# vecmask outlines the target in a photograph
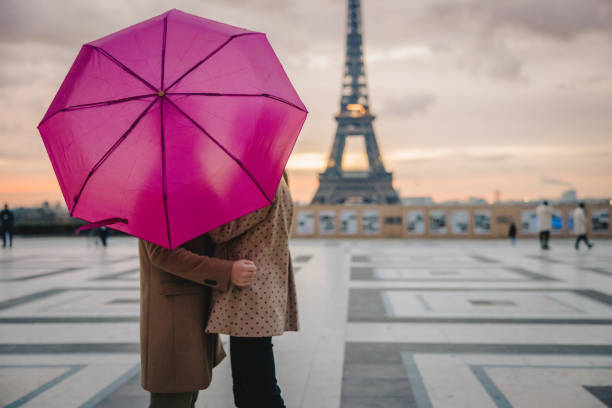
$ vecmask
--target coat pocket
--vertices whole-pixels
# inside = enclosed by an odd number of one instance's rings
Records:
[[[204,294],[205,288],[204,286],[188,281],[183,282],[179,281],[168,281],[166,282],[161,282],[160,287],[160,293],[164,295],[169,296],[188,294]]]

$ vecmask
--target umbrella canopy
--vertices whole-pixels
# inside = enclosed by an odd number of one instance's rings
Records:
[[[218,226],[271,203],[286,164],[306,117],[307,112],[264,34],[208,20],[176,10],[171,11],[84,45],[38,127],[71,215],[92,222],[98,222],[168,248],[173,248]]]

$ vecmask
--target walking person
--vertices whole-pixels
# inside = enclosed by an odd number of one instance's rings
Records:
[[[109,230],[106,226],[103,226],[98,229],[98,234],[102,243],[103,247],[106,247],[107,245],[107,241],[109,234],[110,231]]]
[[[12,248],[13,242],[13,234],[14,216],[13,212],[9,209],[8,204],[4,204],[4,208],[0,213],[1,224],[1,228],[3,243],[3,248],[6,248],[8,242],[10,247]]]
[[[550,248],[548,244],[550,237],[550,232],[552,225],[552,210],[548,204],[548,201],[544,200],[536,209],[536,214],[538,219],[540,247],[545,250],[549,250]]]
[[[512,245],[514,246],[516,242],[516,238],[517,230],[516,226],[514,222],[511,222],[508,232],[508,235]]]
[[[258,266],[258,271],[251,286],[244,288],[233,286],[226,292],[213,291],[214,303],[206,330],[207,333],[221,333],[230,335],[230,349],[234,402],[238,408],[284,408],[285,404],[276,378],[272,336],[278,336],[287,331],[298,331],[298,321],[296,292],[288,242],[293,213],[293,204],[285,173],[279,184],[272,204],[222,226],[210,232],[210,237],[217,243],[215,257],[232,260],[251,256]]]
[[[199,391],[208,387],[211,381],[213,367],[220,363],[225,354],[218,335],[204,332],[210,309],[210,287],[222,292],[231,287],[244,287],[252,282],[256,269],[255,264],[247,260],[230,261],[212,258],[213,245],[206,234],[188,242],[180,247],[170,250],[144,240],[139,240],[140,276],[140,324],[141,382],[144,389],[150,392],[150,408],[193,408]]]
[[[574,210],[573,215],[573,223],[574,221],[573,230],[577,237],[575,243],[575,249],[579,251],[579,245],[581,241],[584,241],[588,248],[590,249],[594,246],[589,241],[587,235],[587,228],[588,220],[586,216],[585,209],[585,203],[581,202],[578,207]]]

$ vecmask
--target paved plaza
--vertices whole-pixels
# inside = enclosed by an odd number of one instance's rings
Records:
[[[294,240],[292,244],[302,330],[274,339],[279,381],[288,407],[326,408],[397,407],[612,407],[612,241],[598,240],[593,250],[574,251],[571,240],[553,240],[550,252],[540,252],[534,239],[519,241],[515,247],[502,240]],[[15,248],[0,250],[0,407],[147,407],[148,397],[139,385],[138,262],[135,239],[113,237],[108,248],[97,247],[91,239],[83,238],[16,239]],[[228,358],[215,370],[212,388],[201,393],[196,407],[233,408]]]

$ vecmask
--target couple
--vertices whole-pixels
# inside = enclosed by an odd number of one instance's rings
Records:
[[[139,241],[141,273],[140,305],[142,386],[152,394],[150,408],[175,407],[186,408],[194,406],[199,390],[207,388],[211,382],[212,370],[226,356],[218,334],[229,334],[234,400],[236,407],[285,407],[276,379],[271,337],[298,330],[296,294],[288,242],[293,210],[293,203],[284,172],[272,204],[228,223],[173,250],[169,250],[143,240]]]

